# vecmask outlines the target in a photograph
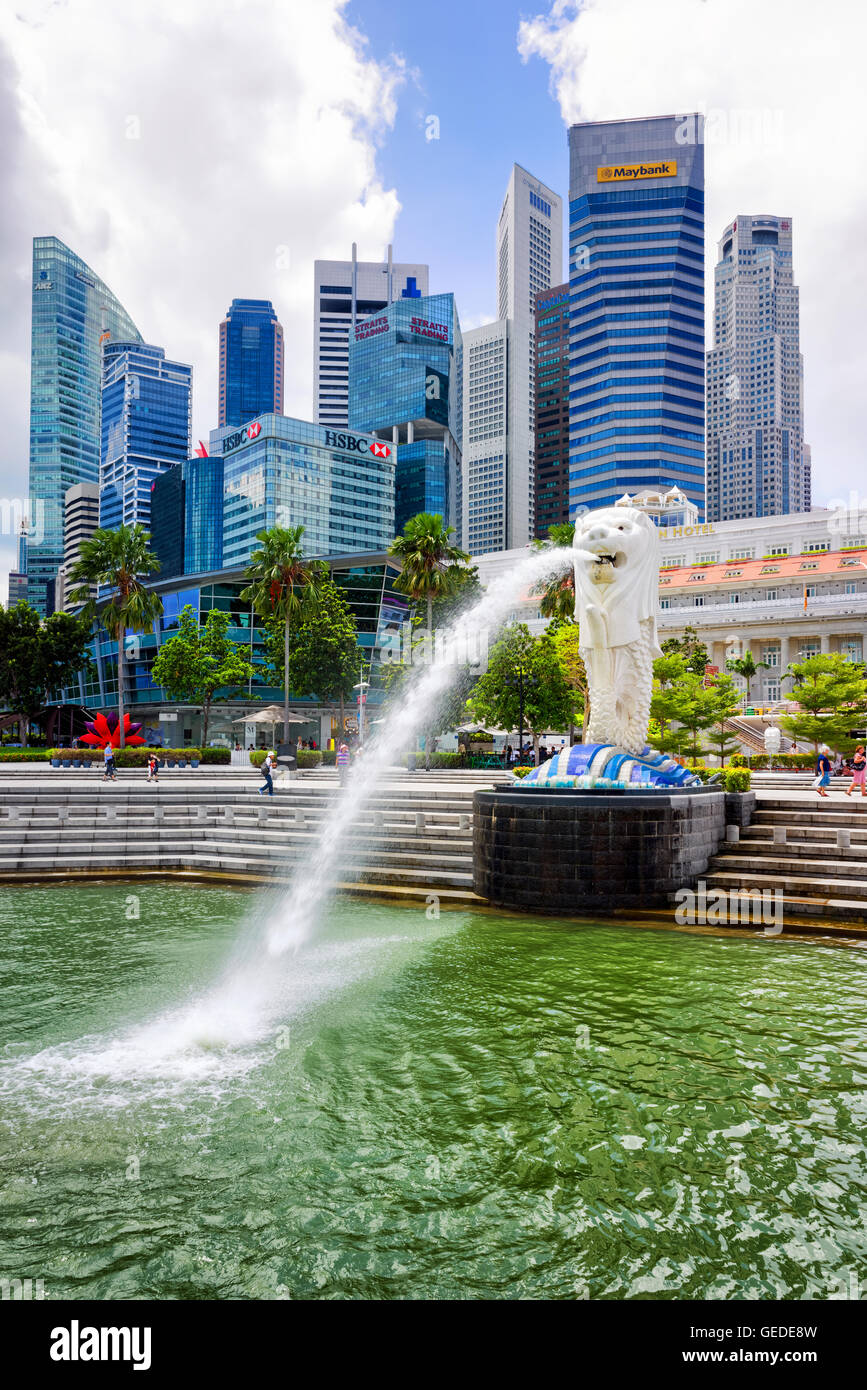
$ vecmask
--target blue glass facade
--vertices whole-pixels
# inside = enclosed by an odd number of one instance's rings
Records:
[[[263,703],[283,702],[283,689],[273,684],[273,674],[266,666],[264,621],[240,595],[246,583],[241,570],[223,570],[202,575],[198,581],[160,575],[153,586],[163,600],[163,614],[151,632],[141,635],[134,654],[125,659],[125,697],[131,716],[144,722],[148,740],[161,737],[172,746],[199,741],[201,729],[199,709],[191,706],[181,706],[151,681],[151,669],[160,646],[177,632],[180,614],[186,605],[194,606],[203,625],[212,607],[229,613],[228,637],[248,648],[255,673],[246,693],[233,692],[230,699],[213,707],[209,732],[233,743],[239,732],[232,720]],[[381,703],[384,691],[383,641],[400,631],[409,618],[407,599],[392,588],[400,567],[381,553],[331,557],[327,560],[333,581],[341,589],[356,621],[359,653],[370,676],[369,705]],[[93,710],[117,707],[117,645],[102,628],[90,645],[94,663],[60,694],[66,703],[80,703]],[[318,718],[329,709],[314,696],[292,696],[292,710],[310,713],[311,724],[305,733],[319,735]],[[167,708],[180,714],[177,723],[160,722],[159,713]],[[162,490],[171,475],[164,475],[155,486]]]
[[[150,527],[151,487],[158,474],[189,457],[190,447],[192,367],[167,360],[162,348],[137,343],[107,342],[103,350],[100,488],[100,527],[141,524],[146,530]]]
[[[283,413],[284,365],[283,331],[270,301],[234,299],[220,328],[219,345],[219,385],[218,418],[219,426],[239,426],[264,413]]]
[[[310,556],[386,549],[394,534],[394,449],[368,434],[333,429],[270,413],[239,430],[223,429],[211,433],[211,454],[223,457],[222,517],[222,565],[245,566],[256,545],[256,533],[276,525],[305,527],[304,549]],[[192,521],[194,527],[210,525],[205,515]]]
[[[151,489],[151,547],[160,564],[159,577],[166,579],[184,574],[184,541],[185,487],[181,465],[176,465],[154,479]]]
[[[211,457],[193,457],[182,465],[185,490],[184,505],[184,574],[193,574],[220,569],[223,563],[223,526],[224,472],[222,455]]]
[[[394,530],[401,531],[407,519],[421,511],[436,512],[460,531],[459,490],[461,385],[458,367],[461,349],[460,325],[452,293],[397,300],[377,315],[358,324],[349,341],[349,427],[374,433],[397,446]]]
[[[569,247],[570,323],[570,385],[569,507],[573,517],[579,507],[611,506],[624,492],[676,484],[703,512],[705,463],[704,384],[704,155],[702,116],[691,116],[583,124],[570,127],[570,224]]]
[[[98,483],[100,462],[101,354],[103,344],[118,339],[128,343],[142,340],[137,328],[119,301],[86,263],[56,237],[34,238],[33,255],[29,489],[31,513],[27,553],[28,599],[41,614],[48,612],[54,576],[63,559],[63,502],[67,489],[79,483]]]

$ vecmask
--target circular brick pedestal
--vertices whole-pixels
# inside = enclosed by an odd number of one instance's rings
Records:
[[[549,791],[481,791],[474,793],[474,891],[495,905],[548,913],[614,912],[620,909],[665,906],[678,887],[694,886],[725,837],[725,793],[713,786],[680,791],[658,790],[635,792]]]

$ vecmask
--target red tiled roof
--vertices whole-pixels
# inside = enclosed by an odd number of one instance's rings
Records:
[[[853,573],[862,574],[866,572],[863,565],[845,565],[846,560],[860,560],[867,563],[867,546],[858,550],[844,551],[817,552],[764,559],[742,560],[660,569],[660,580],[666,580],[666,590],[682,587],[694,587],[699,584],[741,586],[759,580],[772,584],[785,580],[803,579],[805,583],[816,577],[827,577]],[[690,575],[703,575],[702,580],[691,580]]]

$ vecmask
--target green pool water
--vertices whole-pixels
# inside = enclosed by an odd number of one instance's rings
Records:
[[[809,942],[451,912],[434,919],[419,911],[339,900],[321,934],[295,954],[259,964],[254,897],[243,891],[175,884],[4,888],[0,904],[0,1277],[43,1279],[46,1298],[515,1298],[826,1299],[867,1284],[864,957],[860,950]],[[219,994],[227,970],[255,978],[237,1012]]]

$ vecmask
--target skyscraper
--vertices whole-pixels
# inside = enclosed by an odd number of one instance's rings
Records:
[[[79,560],[81,544],[90,539],[99,525],[99,488],[97,484],[84,483],[76,485],[67,491],[64,501],[64,522],[63,563],[56,573],[54,600],[55,607],[58,611],[67,607],[68,578],[71,568]],[[89,588],[90,597],[96,597],[97,590],[95,585]]]
[[[437,513],[460,533],[458,490],[461,388],[457,357],[462,342],[454,296],[449,294],[395,300],[379,314],[356,324],[349,343],[349,428],[373,433],[396,449],[395,494],[395,531],[399,534],[408,519],[421,512]]]
[[[510,346],[510,321],[502,319],[463,333],[463,389],[462,512],[461,547],[473,555],[507,549],[509,545],[507,494],[508,457],[507,413],[508,395],[508,366]]]
[[[348,423],[348,350],[356,324],[381,312],[396,300],[415,300],[428,295],[428,265],[393,262],[391,245],[384,262],[357,261],[356,246],[353,242],[351,261],[317,260],[314,264],[314,355],[313,418],[316,423],[345,427]]]
[[[31,511],[27,556],[27,600],[43,615],[50,611],[50,593],[55,574],[63,559],[63,504],[66,491],[79,483],[98,483],[100,458],[101,344],[118,338],[128,343],[141,341],[140,333],[119,301],[85,262],[55,237],[34,238],[33,262],[29,492]]]
[[[718,521],[809,511],[811,506],[810,448],[803,441],[803,359],[799,349],[799,291],[793,280],[791,217],[741,215],[723,232],[715,274],[714,345],[707,354],[707,521]]]
[[[465,376],[468,369],[473,376],[465,395],[465,426],[463,483],[466,543],[472,550],[471,533],[485,534],[494,541],[492,549],[524,546],[534,535],[535,484],[534,477],[534,324],[536,295],[560,281],[562,274],[562,199],[516,163],[512,169],[497,223],[496,250],[497,322],[477,331],[482,337],[466,335]],[[485,406],[502,407],[500,422],[502,429],[496,449],[492,449],[494,417],[485,421]],[[486,522],[479,526],[473,510],[474,500],[485,506]],[[502,380],[495,380],[492,362],[501,357]],[[501,494],[500,525],[496,520],[497,494]]]
[[[219,331],[219,385],[218,414],[219,426],[239,426],[264,413],[282,413],[284,397],[284,361],[283,330],[270,301],[234,298]]]
[[[167,360],[163,348],[140,343],[108,342],[103,350],[100,487],[100,526],[113,529],[122,524],[129,526],[138,523],[149,530],[151,486],[156,476],[189,457],[190,451],[192,367]]]
[[[701,115],[585,123],[569,129],[570,167],[570,511],[613,504],[623,493],[678,484],[692,501],[704,506],[704,149]]]
[[[569,287],[568,282],[536,295],[535,341],[535,536],[545,538],[551,525],[569,522]]]

